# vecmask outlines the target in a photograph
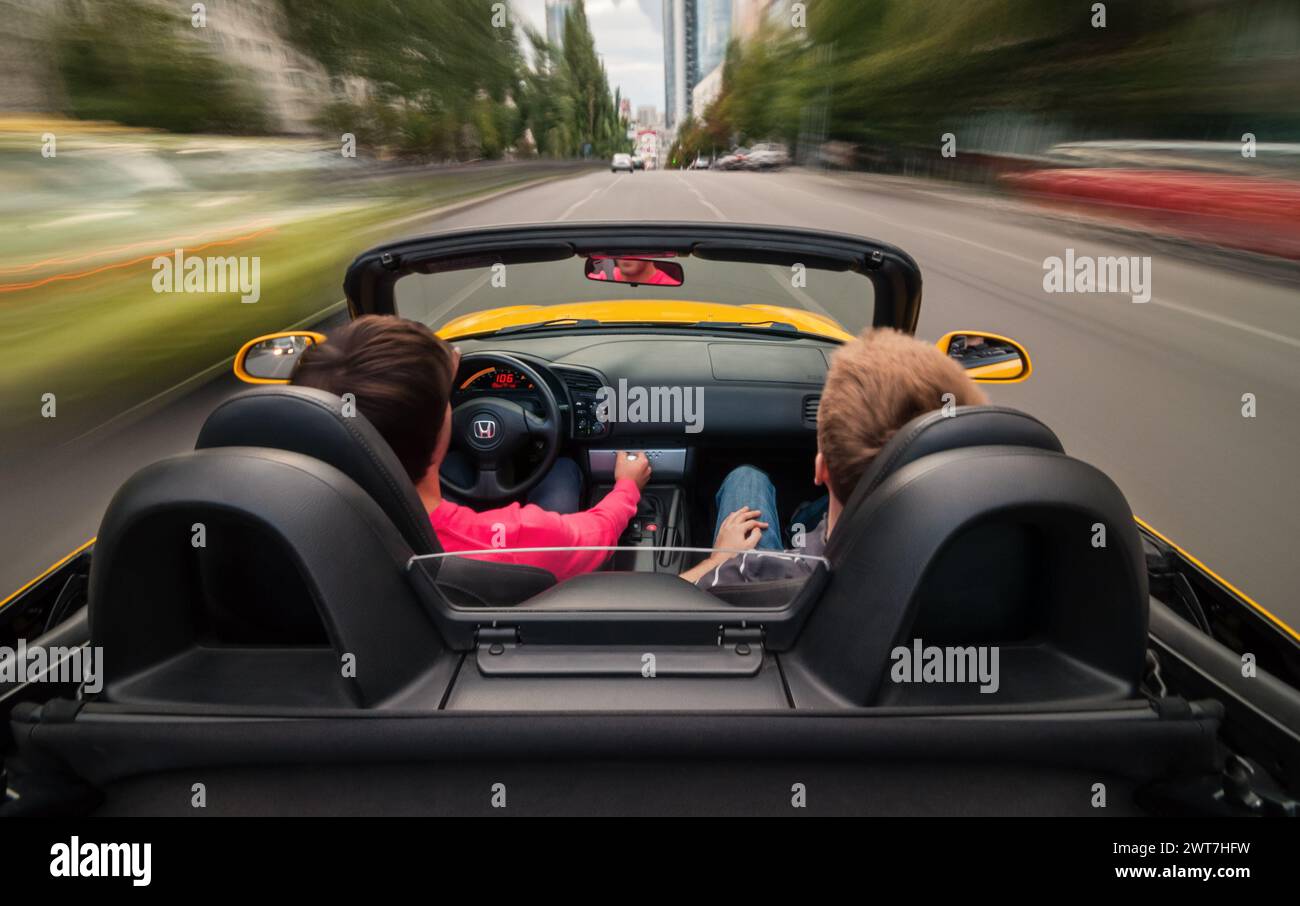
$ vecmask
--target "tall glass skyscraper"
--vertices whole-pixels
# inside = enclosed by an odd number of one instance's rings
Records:
[[[665,87],[665,126],[671,130],[692,113],[692,91],[700,76],[697,29],[697,0],[663,0]]]
[[[708,74],[721,64],[725,58],[726,48],[731,36],[732,10],[733,4],[732,0],[696,0],[697,7],[698,57],[698,70],[700,77]]]

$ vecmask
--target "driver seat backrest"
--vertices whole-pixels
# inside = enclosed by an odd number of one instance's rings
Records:
[[[343,399],[320,389],[285,385],[272,385],[248,390],[222,402],[211,413],[199,432],[196,449],[231,447],[264,447],[294,452],[320,460],[344,473],[372,497],[417,555],[443,553],[419,494],[390,446],[361,413],[345,415]],[[449,556],[436,562],[438,582],[453,593],[457,603],[513,605],[555,584],[553,574],[535,567]],[[484,595],[469,595],[464,589],[479,589]]]
[[[225,400],[214,409],[201,428],[195,445],[196,449],[228,447],[266,447],[294,452],[323,461],[347,475],[376,501],[417,555],[442,552],[421,501],[396,455],[375,428],[359,413],[344,416],[342,398],[316,388],[276,385],[252,389]]]

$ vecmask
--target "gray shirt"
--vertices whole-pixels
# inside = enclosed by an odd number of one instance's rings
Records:
[[[734,555],[730,559],[697,580],[697,586],[706,590],[715,586],[726,586],[757,582],[808,577],[813,572],[824,553],[826,544],[826,519],[824,515],[817,526],[804,536],[804,547],[787,551],[797,557],[776,556],[768,552],[756,550]]]

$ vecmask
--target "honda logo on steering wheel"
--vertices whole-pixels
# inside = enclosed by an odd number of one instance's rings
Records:
[[[473,421],[473,431],[475,439],[482,440],[491,440],[496,437],[497,429],[497,424],[495,420],[489,419],[482,419]]]

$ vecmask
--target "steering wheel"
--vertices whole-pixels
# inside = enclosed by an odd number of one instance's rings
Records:
[[[463,452],[476,465],[477,475],[473,485],[462,487],[443,477],[442,486],[461,498],[481,503],[498,503],[527,492],[539,483],[554,463],[560,446],[560,412],[558,403],[549,385],[534,367],[514,357],[495,353],[478,353],[463,356],[462,365],[481,361],[517,370],[533,382],[545,412],[540,417],[514,400],[497,396],[469,399],[452,410],[452,445]],[[511,473],[514,456],[526,442],[541,440],[543,453],[541,461],[531,474],[515,482]]]

